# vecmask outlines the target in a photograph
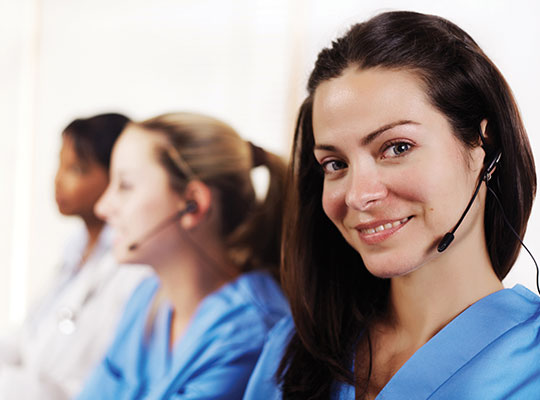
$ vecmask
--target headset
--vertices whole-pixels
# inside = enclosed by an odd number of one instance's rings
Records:
[[[469,211],[473,203],[477,196],[482,183],[483,182],[488,183],[491,178],[493,172],[500,160],[502,155],[502,151],[497,151],[490,159],[488,163],[486,168],[482,171],[482,176],[477,185],[475,189],[474,193],[465,210],[461,216],[457,223],[451,231],[445,234],[443,238],[439,243],[437,249],[439,253],[443,252],[450,244],[454,238],[454,234],[462,222]]]
[[[193,200],[189,200],[186,204],[185,208],[178,211],[158,224],[139,239],[139,240],[132,243],[128,246],[128,251],[134,251],[140,247],[143,243],[166,227],[182,218],[185,214],[194,213],[198,210],[198,204]]]
[[[533,260],[536,268],[536,284],[538,293],[540,294],[540,270],[534,257],[513,227],[505,214],[504,209],[500,200],[493,189],[488,184],[494,171],[501,159],[502,155],[502,151],[498,150],[489,157],[485,167],[482,172],[480,178],[473,195],[457,223],[452,230],[444,235],[437,247],[437,252],[442,253],[451,244],[454,239],[454,234],[462,222],[469,211],[473,203],[477,196],[482,183],[485,182],[488,192],[492,194],[503,216],[504,221]],[[485,138],[484,137],[481,129],[480,128],[479,133],[483,148],[486,148]]]
[[[137,241],[133,242],[128,246],[128,250],[132,252],[136,250],[149,239],[171,224],[175,223],[185,215],[197,212],[199,208],[197,202],[193,200],[188,200],[185,207],[167,218],[150,230]],[[235,278],[236,276],[235,272],[220,267],[220,263],[205,249],[188,234],[184,236],[189,243],[199,251],[200,256],[204,258],[209,264],[213,264],[216,268],[216,273],[220,273],[231,279]]]

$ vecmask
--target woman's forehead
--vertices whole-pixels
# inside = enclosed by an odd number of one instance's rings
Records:
[[[421,121],[428,112],[432,113],[437,112],[428,100],[424,91],[421,81],[416,74],[406,71],[396,71],[384,69],[375,69],[361,70],[349,68],[342,76],[322,83],[315,93],[313,103],[313,128],[316,136],[324,132],[353,129],[367,134],[396,121]]]
[[[162,145],[163,139],[157,135],[153,135],[135,126],[130,126],[121,134],[116,143],[113,150],[111,162],[111,170],[120,172],[138,171],[140,174],[145,169],[161,168],[158,161],[156,154],[158,146]]]

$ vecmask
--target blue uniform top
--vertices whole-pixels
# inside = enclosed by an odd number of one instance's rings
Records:
[[[151,336],[147,333],[148,313],[159,285],[159,280],[155,277],[147,279],[137,288],[126,308],[115,339],[104,360],[96,369],[78,399],[241,399],[249,377],[262,349],[267,333],[278,320],[289,313],[288,305],[278,285],[271,276],[263,272],[252,272],[243,275],[206,297],[201,303],[182,337],[175,344],[170,350],[170,325],[172,313],[171,305],[165,302],[158,308]]]
[[[412,399],[449,400],[540,399],[540,297],[518,284],[512,289],[498,291],[476,302],[459,315],[416,352],[396,373],[377,396],[377,400]],[[275,379],[275,374],[285,348],[294,332],[294,326],[291,318],[287,317],[276,325],[270,334],[268,341],[247,387],[244,400],[260,399],[260,393],[264,393],[264,400],[275,400],[283,398]],[[354,399],[355,393],[354,387],[341,383],[336,383],[332,399]]]

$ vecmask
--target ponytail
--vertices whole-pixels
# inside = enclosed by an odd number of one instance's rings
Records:
[[[279,280],[280,249],[282,222],[282,217],[286,177],[286,165],[280,157],[248,142],[251,148],[253,167],[265,166],[269,173],[269,184],[263,200],[255,200],[255,205],[246,216],[245,220],[233,231],[226,238],[230,258],[240,267],[241,273],[258,268],[264,268],[269,270],[275,278]],[[227,209],[222,211],[227,214]]]

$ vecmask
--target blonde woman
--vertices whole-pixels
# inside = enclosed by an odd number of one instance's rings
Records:
[[[158,277],[146,281],[136,290],[126,310],[114,343],[82,393],[80,399],[131,399],[146,398],[233,399],[242,397],[248,378],[261,350],[267,332],[289,309],[275,278],[279,259],[280,226],[285,165],[278,157],[244,140],[229,126],[213,118],[197,114],[175,113],[160,116],[140,123],[129,124],[119,139],[112,156],[111,184],[97,206],[97,211],[115,230],[114,251],[118,261],[144,263],[152,265]],[[263,164],[270,172],[270,183],[264,201],[257,200],[250,176],[252,168]]]

